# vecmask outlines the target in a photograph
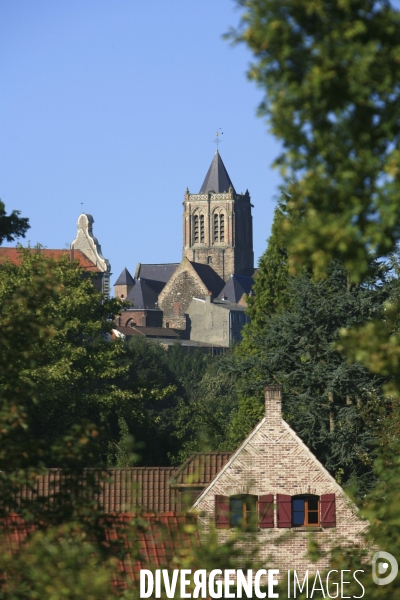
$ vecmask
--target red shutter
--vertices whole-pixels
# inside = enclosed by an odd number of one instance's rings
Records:
[[[229,497],[224,496],[220,495],[215,495],[215,518],[216,528],[229,528],[230,523],[229,522]]]
[[[274,499],[273,494],[268,494],[266,495],[259,496],[258,501],[259,520],[258,525],[261,528],[274,528]]]
[[[291,496],[283,494],[277,494],[277,522],[278,528],[287,528],[291,527],[292,523],[292,517]]]
[[[320,521],[321,527],[327,528],[336,526],[335,496],[335,494],[326,494],[320,496],[321,513],[321,517]]]

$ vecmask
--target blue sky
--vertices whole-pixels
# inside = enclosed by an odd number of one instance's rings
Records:
[[[245,47],[233,47],[221,37],[230,27],[238,25],[240,14],[232,0],[155,0],[148,2],[127,0],[0,0],[0,68],[2,84],[0,99],[0,196],[8,210],[17,209],[30,219],[31,227],[24,242],[40,243],[49,248],[65,248],[74,238],[82,201],[84,210],[95,218],[94,232],[112,266],[112,284],[125,266],[133,273],[137,262],[179,262],[182,254],[182,202],[185,188],[198,192],[215,151],[215,130],[220,127],[223,132],[220,152],[237,192],[249,189],[254,207],[254,246],[256,261],[265,248],[270,231],[280,178],[271,165],[280,148],[255,111],[263,95],[244,75],[252,57]]]

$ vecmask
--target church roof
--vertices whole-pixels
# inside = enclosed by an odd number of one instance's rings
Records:
[[[212,292],[213,296],[216,297],[219,293],[224,285],[223,279],[208,265],[194,262],[190,261],[192,266],[203,282],[206,287],[208,291]]]
[[[131,302],[134,309],[155,309],[159,294],[165,285],[164,282],[148,280],[141,278],[136,280],[134,286],[127,296],[126,301]]]
[[[220,300],[224,299],[234,304],[238,303],[244,294],[249,294],[253,285],[254,281],[252,277],[244,276],[240,275],[232,274],[219,294],[217,299]]]
[[[233,185],[218,151],[217,150],[214,156],[199,193],[204,194],[210,191],[217,193],[221,193],[228,192],[230,187]]]
[[[125,268],[124,268],[114,285],[134,285],[134,280],[129,271]]]
[[[179,263],[152,264],[148,264],[138,263],[135,276],[138,280],[139,278],[143,279],[157,281],[166,283],[170,278],[175,271]]]

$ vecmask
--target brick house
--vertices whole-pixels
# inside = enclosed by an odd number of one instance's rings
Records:
[[[233,528],[244,526],[255,530],[258,543],[261,549],[261,558],[283,572],[293,569],[303,572],[310,568],[310,559],[306,557],[309,533],[313,531],[317,542],[325,551],[342,542],[356,541],[366,525],[356,516],[356,509],[339,485],[296,434],[281,417],[281,387],[269,386],[265,393],[265,415],[194,503],[192,510],[197,511],[200,529],[205,532],[214,522],[221,542],[228,539]],[[329,566],[328,557],[320,559],[315,568],[322,569]]]

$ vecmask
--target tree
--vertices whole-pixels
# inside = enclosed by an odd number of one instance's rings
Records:
[[[253,288],[254,294],[247,297],[247,313],[251,320],[251,325],[248,329],[258,329],[265,324],[269,316],[288,307],[288,284],[289,280],[287,244],[287,240],[282,228],[282,222],[287,216],[286,201],[282,198],[275,210],[271,233],[266,250],[260,258]]]
[[[4,240],[11,242],[20,237],[24,237],[27,230],[30,226],[27,218],[19,217],[20,211],[15,210],[9,215],[6,214],[4,203],[0,199],[0,246]]]
[[[359,363],[348,364],[345,355],[333,347],[342,327],[346,329],[372,319],[381,313],[384,300],[390,295],[389,284],[385,284],[385,269],[377,267],[375,277],[363,286],[349,284],[346,271],[339,262],[332,263],[327,280],[316,280],[307,274],[291,279],[289,286],[290,304],[288,309],[270,316],[263,329],[254,338],[254,352],[247,356],[239,355],[232,364],[240,379],[239,385],[242,398],[231,429],[243,439],[261,416],[263,409],[262,391],[266,383],[280,383],[284,389],[284,411],[286,419],[320,460],[342,483],[356,477],[362,490],[371,485],[372,451],[375,434],[370,413],[384,417],[385,406],[381,398],[381,384],[384,378],[377,378]]]
[[[286,220],[284,225],[289,237],[289,260],[293,271],[305,263],[312,263],[314,274],[325,275],[332,258],[340,258],[348,269],[352,280],[360,280],[368,270],[370,252],[382,257],[393,250],[400,235],[400,205],[398,201],[400,189],[400,45],[399,41],[400,13],[385,0],[318,0],[238,0],[244,11],[239,29],[231,32],[231,39],[247,44],[256,58],[249,70],[249,77],[257,82],[266,94],[259,113],[267,116],[272,132],[283,143],[283,151],[276,162],[291,193],[290,205],[298,212],[297,223]]]

